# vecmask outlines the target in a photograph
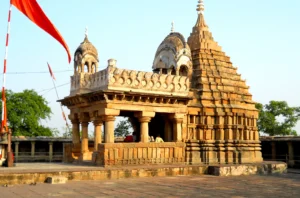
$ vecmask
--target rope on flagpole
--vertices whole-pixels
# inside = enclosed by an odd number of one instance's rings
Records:
[[[60,105],[62,113],[63,119],[64,119],[66,123],[67,129],[69,132],[70,134],[70,130],[69,125],[66,118],[63,108],[61,102]],[[59,97],[57,89],[54,81],[53,76],[51,76],[51,77],[53,84],[54,87],[56,92],[57,98],[59,101]],[[49,68],[50,66],[47,62],[48,66]]]
[[[9,39],[10,31],[10,24],[11,18],[12,4],[10,4],[8,16],[8,20],[7,31],[5,47],[4,65],[3,70],[3,78],[2,95],[2,115],[1,132],[4,132],[2,131],[7,129],[5,129],[7,126],[7,120],[6,103],[5,91],[6,81],[6,70],[7,66],[8,50]]]

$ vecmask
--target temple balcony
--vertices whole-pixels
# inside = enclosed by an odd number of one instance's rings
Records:
[[[74,96],[80,94],[84,94],[102,90],[105,91],[120,91],[136,93],[159,94],[163,95],[176,96],[188,96],[190,83],[188,77],[184,76],[174,75],[159,74],[151,72],[138,71],[132,70],[121,69],[114,67],[108,66],[107,68],[98,72],[94,73],[77,73],[71,76],[71,87],[70,96]]]

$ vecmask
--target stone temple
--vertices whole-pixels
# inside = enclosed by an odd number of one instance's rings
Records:
[[[204,18],[204,7],[203,0],[199,0],[198,9],[198,18],[187,41],[182,34],[172,31],[159,45],[154,58],[152,72],[148,72],[122,69],[116,65],[116,60],[110,58],[106,69],[98,71],[99,56],[97,50],[88,39],[87,35],[76,51],[74,57],[74,74],[71,78],[71,86],[70,95],[59,101],[70,109],[69,118],[72,122],[73,142],[65,151],[68,157],[66,161],[71,162],[79,162],[90,161],[97,165],[103,166],[149,164],[235,164],[256,163],[263,162],[258,130],[256,124],[258,117],[258,112],[255,108],[255,104],[249,91],[249,87],[237,72],[237,68],[232,65],[230,59],[214,39]],[[129,117],[137,136],[138,141],[133,143],[115,143],[114,130],[114,124],[116,116]],[[90,147],[88,142],[88,126],[94,127],[94,146]],[[166,142],[158,143],[149,142],[148,136],[161,136]],[[102,139],[102,128],[104,128],[104,139]]]

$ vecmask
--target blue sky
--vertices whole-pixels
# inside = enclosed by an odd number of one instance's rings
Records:
[[[300,11],[300,1],[296,0],[281,1],[277,0],[254,0],[250,1],[232,0],[205,0],[205,18],[215,39],[238,68],[238,73],[242,74],[242,78],[246,80],[255,101],[266,104],[271,100],[285,100],[292,106],[300,106],[300,77],[300,64],[298,58],[300,54]],[[187,39],[197,19],[196,5],[198,0],[154,0],[150,1],[132,0],[112,0],[108,1],[98,0],[74,0],[70,1],[48,0],[37,0],[47,15],[64,37],[73,54],[84,37],[85,26],[89,28],[89,39],[98,49],[100,60],[100,69],[104,69],[107,65],[107,60],[111,58],[117,59],[118,67],[138,70],[151,71],[152,63],[157,48],[163,39],[169,34],[171,27],[171,22],[175,21],[175,31],[181,32]],[[53,112],[52,119],[46,122],[48,126],[57,128],[61,130],[64,125],[59,105],[56,101],[56,95],[54,90],[48,92],[42,91],[53,87],[47,68],[46,61],[50,63],[57,79],[56,86],[68,83],[73,72],[73,63],[68,64],[67,55],[62,46],[30,21],[14,7],[12,13],[11,31],[8,58],[8,73],[23,72],[47,72],[38,74],[7,74],[7,88],[17,92],[27,89],[34,89],[46,98]],[[0,53],[4,56],[9,0],[0,0]],[[60,98],[69,95],[70,85],[68,84],[58,88]],[[300,134],[300,123],[297,128]]]

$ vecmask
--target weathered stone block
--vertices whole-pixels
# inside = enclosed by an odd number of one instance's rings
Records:
[[[53,184],[65,184],[68,180],[69,179],[63,176],[50,176],[52,177],[48,177],[46,181],[46,183]]]

